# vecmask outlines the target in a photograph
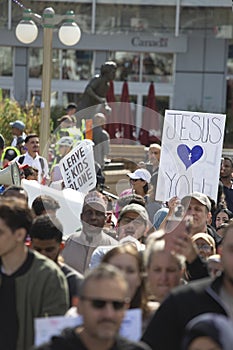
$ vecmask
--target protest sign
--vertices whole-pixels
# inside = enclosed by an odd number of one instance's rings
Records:
[[[23,179],[21,183],[22,187],[24,188],[28,195],[28,203],[30,207],[34,199],[38,196],[43,195],[47,195],[53,198],[58,201],[60,207],[57,211],[56,215],[58,219],[62,222],[63,230],[63,238],[65,241],[67,237],[81,227],[81,223],[80,216],[82,209],[84,198],[83,194],[69,188],[62,190],[56,190],[49,187],[39,184],[38,181],[30,180]]]
[[[161,154],[157,187],[155,200],[166,201],[175,196],[181,198],[189,193],[197,191],[205,194],[216,200],[217,196],[222,149],[224,134],[225,120],[226,116],[222,114],[218,114],[195,112],[184,111],[166,110],[163,129]]]
[[[96,176],[94,159],[93,150],[93,142],[87,139],[78,143],[76,147],[69,152],[59,163],[59,165],[65,185],[65,187],[71,188],[82,193],[86,194],[96,186]]]
[[[78,326],[82,324],[82,316],[74,316],[70,317],[64,316],[53,316],[55,317],[36,318],[34,322],[35,334],[35,340],[34,345],[38,346],[45,342],[48,342],[52,336],[61,334],[62,330],[69,327],[73,328]],[[120,331],[120,335],[130,340],[137,341],[141,338],[142,322],[142,313],[141,309],[131,309],[126,311],[124,318],[121,325]]]

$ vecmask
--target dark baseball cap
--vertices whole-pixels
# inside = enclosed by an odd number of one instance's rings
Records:
[[[25,129],[25,125],[22,121],[18,120],[17,120],[13,122],[11,122],[9,123],[12,128],[16,128],[22,131],[23,130]]]

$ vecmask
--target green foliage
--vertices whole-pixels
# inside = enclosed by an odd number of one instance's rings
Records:
[[[0,133],[5,137],[6,146],[10,145],[12,138],[12,131],[11,127],[9,123],[16,120],[20,120],[24,122],[26,126],[25,131],[26,134],[35,133],[40,136],[40,108],[35,108],[33,103],[25,105],[24,107],[20,106],[17,102],[8,98],[3,99],[1,93],[1,88],[0,90]],[[64,107],[59,105],[51,108],[51,121],[50,125],[51,129],[51,133],[57,126],[57,119],[65,114]]]
[[[0,132],[5,138],[6,145],[10,145],[12,138],[11,125],[10,127],[9,123],[16,120],[20,120],[24,122],[26,126],[25,131],[26,134],[33,133],[39,133],[40,113],[39,109],[35,109],[33,105],[26,105],[25,107],[21,107],[16,101],[11,100],[7,98],[3,100],[0,95]]]
[[[66,111],[65,111],[63,106],[59,105],[58,105],[51,107],[51,117],[52,129],[53,131],[57,128],[59,123],[57,122],[57,118],[58,119],[62,116],[66,114]]]

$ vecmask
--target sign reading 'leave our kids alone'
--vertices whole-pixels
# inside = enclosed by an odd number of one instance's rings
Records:
[[[68,153],[59,163],[59,165],[65,185],[65,187],[78,191],[85,194],[87,193],[96,186],[96,176],[94,159],[93,150],[93,141],[86,139],[80,142],[79,142],[77,146]]]
[[[156,195],[156,200],[166,201],[175,196],[181,198],[190,193],[197,191],[205,194],[216,200],[217,196],[220,169],[224,134],[225,120],[226,116],[221,114],[204,113],[184,111],[166,110],[163,129],[161,154],[158,179]]]

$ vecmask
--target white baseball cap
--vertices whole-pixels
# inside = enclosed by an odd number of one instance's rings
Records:
[[[57,145],[62,146],[72,147],[73,145],[73,138],[69,136],[64,136],[62,137],[58,140]]]
[[[151,175],[149,171],[145,169],[138,169],[136,170],[132,173],[128,173],[127,176],[128,176],[132,179],[134,180],[141,179],[147,182],[148,183],[150,183],[151,179]]]

